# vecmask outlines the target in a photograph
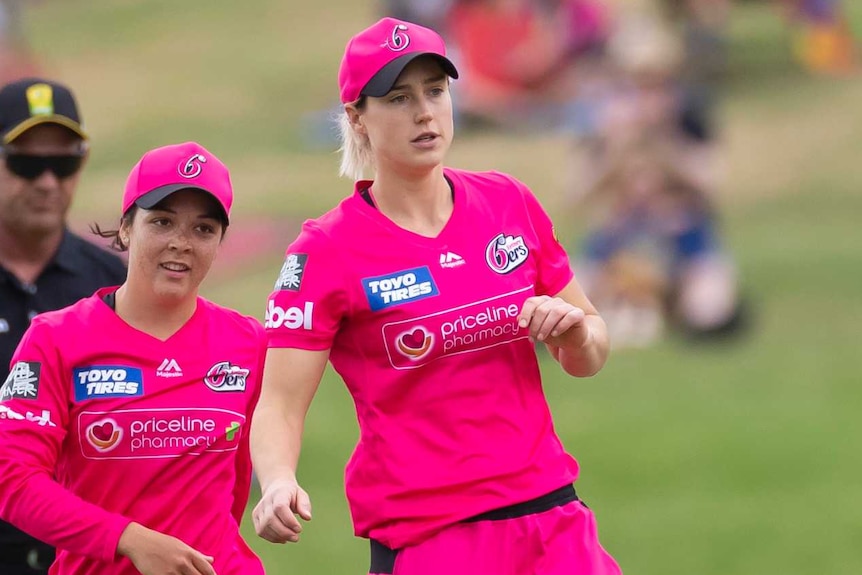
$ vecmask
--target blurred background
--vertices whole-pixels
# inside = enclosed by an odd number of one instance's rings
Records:
[[[577,490],[597,513],[603,543],[629,574],[862,574],[862,437],[859,353],[862,336],[862,79],[857,43],[862,34],[862,4],[856,0],[371,0],[206,2],[199,0],[0,0],[0,80],[38,74],[64,81],[76,92],[91,140],[91,156],[73,208],[72,226],[83,232],[93,220],[108,226],[118,218],[121,188],[129,168],[150,147],[194,139],[218,154],[231,168],[237,195],[234,220],[204,295],[260,318],[287,247],[304,219],[320,215],[352,190],[350,182],[336,178],[338,158],[330,116],[337,108],[336,73],[344,45],[351,35],[388,13],[433,26],[446,36],[463,77],[453,84],[458,129],[449,164],[466,169],[507,171],[529,184],[551,214],[578,274],[610,324],[615,348],[607,367],[592,380],[568,380],[543,356],[546,390],[561,438],[583,466]],[[248,521],[244,532],[272,574],[367,573],[367,543],[353,537],[342,486],[342,471],[357,436],[352,404],[340,381],[329,372],[310,410],[299,479],[312,496],[315,516],[299,544],[280,548],[257,539]]]

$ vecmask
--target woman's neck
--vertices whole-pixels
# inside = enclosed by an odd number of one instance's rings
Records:
[[[116,292],[116,313],[126,323],[136,329],[158,339],[165,341],[182,328],[195,313],[197,305],[197,293],[192,294],[181,300],[160,298],[147,290],[143,293],[133,288],[127,280]]]
[[[403,176],[391,173],[378,173],[371,188],[371,192],[378,210],[399,226],[415,233],[429,237],[436,237],[445,226],[453,212],[454,206],[452,193],[441,166],[419,178]]]

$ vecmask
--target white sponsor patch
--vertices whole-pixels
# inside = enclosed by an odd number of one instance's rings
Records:
[[[276,305],[274,301],[270,300],[266,311],[265,322],[265,328],[270,329],[286,328],[287,329],[299,329],[312,330],[312,324],[313,302],[305,302],[302,308],[296,307],[289,307],[286,309]]]

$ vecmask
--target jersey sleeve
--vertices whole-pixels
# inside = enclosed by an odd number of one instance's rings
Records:
[[[537,263],[537,277],[536,294],[555,296],[574,278],[568,254],[558,240],[552,221],[533,193],[521,182],[515,180],[525,203],[529,220],[538,244]]]
[[[254,380],[254,391],[249,400],[246,410],[247,416],[245,428],[243,429],[236,455],[235,471],[236,475],[231,512],[237,524],[241,525],[250,494],[252,471],[252,463],[250,455],[250,438],[251,420],[261,392],[262,376],[267,346],[267,336],[255,319],[255,326],[254,326],[258,344],[258,358],[256,364],[256,374]]]
[[[105,561],[113,561],[120,536],[130,520],[84,500],[57,483],[53,477],[70,424],[68,386],[72,376],[63,369],[60,349],[52,339],[52,327],[36,319],[20,343],[13,357],[11,372],[0,393],[0,517],[36,538],[54,546]]]
[[[268,336],[268,347],[273,348],[295,348],[318,351],[331,348],[333,340],[348,309],[348,298],[341,270],[342,262],[325,234],[311,222],[306,222],[300,235],[287,249],[285,261],[267,302],[265,326]]]

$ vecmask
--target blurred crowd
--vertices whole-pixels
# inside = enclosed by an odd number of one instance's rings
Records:
[[[783,16],[793,29],[793,51],[795,59],[806,69],[814,73],[835,74],[846,74],[854,71],[858,62],[853,32],[841,0],[776,0],[783,12]]]
[[[452,87],[458,122],[462,129],[543,130],[570,135],[572,151],[567,188],[571,218],[558,214],[558,225],[567,239],[566,221],[589,221],[587,234],[580,234],[571,250],[576,270],[608,322],[616,346],[647,346],[673,331],[700,338],[735,333],[744,322],[744,296],[734,259],[723,240],[717,203],[722,185],[722,132],[717,111],[727,59],[728,25],[732,0],[380,0],[379,8],[382,13],[435,28],[445,37],[462,76]],[[847,74],[857,66],[855,43],[841,0],[759,0],[771,3],[791,29],[793,58],[806,70],[821,74]],[[0,83],[36,73],[40,67],[26,38],[22,15],[26,0],[0,0]],[[308,138],[328,139],[329,111],[312,114]]]
[[[582,283],[608,323],[615,347],[647,347],[672,331],[690,339],[712,339],[740,333],[750,312],[733,257],[723,240],[717,201],[722,185],[722,132],[717,111],[727,59],[727,33],[732,0],[387,0],[381,8],[386,13],[434,27],[446,37],[462,76],[452,87],[459,120],[464,127],[557,131],[570,136],[573,143],[571,177],[567,185],[572,221],[587,221],[588,232],[578,237],[571,253]],[[774,0],[773,4],[792,29],[794,57],[806,70],[819,73],[846,73],[856,65],[852,36],[839,0]],[[558,216],[558,227],[565,226],[565,216]]]

